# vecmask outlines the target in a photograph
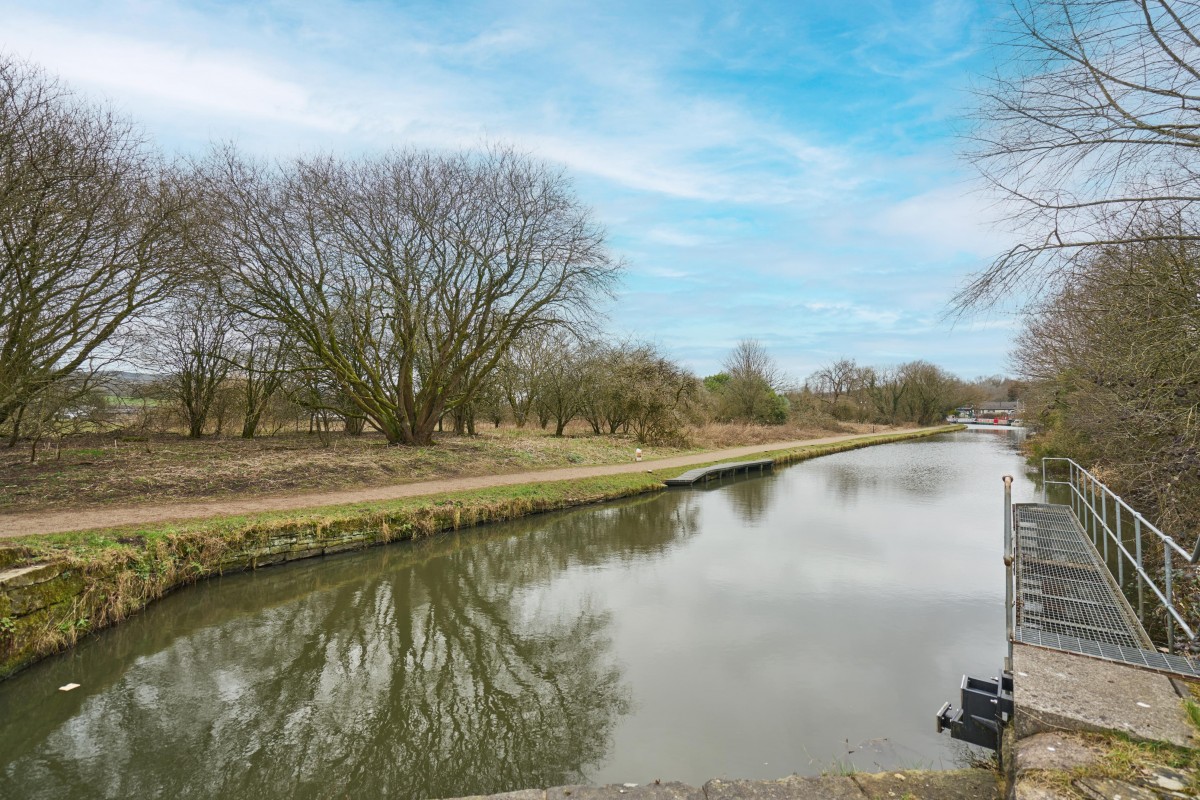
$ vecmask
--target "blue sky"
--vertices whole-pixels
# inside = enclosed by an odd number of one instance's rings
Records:
[[[993,62],[988,45],[1002,4],[972,0],[737,3],[719,2],[315,2],[6,2],[0,0],[0,50],[38,62],[82,91],[104,97],[139,121],[170,152],[200,153],[211,140],[231,140],[257,154],[282,156],[319,149],[355,153],[393,146],[468,147],[487,141],[508,141],[566,167],[630,268],[608,314],[613,332],[655,342],[702,375],[712,373],[740,337],[758,338],[796,380],[840,355],[881,366],[923,357],[968,378],[1003,371],[1016,321],[1000,313],[953,324],[942,319],[947,300],[966,276],[1002,248],[1008,235],[991,224],[996,212],[956,153],[972,102],[969,91]]]

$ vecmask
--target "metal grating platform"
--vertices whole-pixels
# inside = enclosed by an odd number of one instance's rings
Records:
[[[1158,653],[1111,574],[1069,506],[1038,504],[1013,505],[1015,536],[1016,613],[1014,641],[1076,653],[1156,670],[1200,677],[1200,667],[1190,659]]]

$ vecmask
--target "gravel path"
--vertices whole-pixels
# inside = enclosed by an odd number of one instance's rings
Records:
[[[389,500],[416,496],[536,482],[567,480],[694,465],[766,452],[810,445],[833,443],[876,435],[853,434],[821,438],[752,445],[634,463],[553,469],[498,475],[485,475],[410,483],[363,489],[209,501],[74,510],[58,512],[23,513],[0,515],[0,538],[187,520]]]

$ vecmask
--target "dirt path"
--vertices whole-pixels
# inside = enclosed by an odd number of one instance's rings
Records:
[[[51,512],[0,515],[0,538],[166,522],[388,500],[446,492],[537,482],[568,480],[701,464],[776,450],[837,442],[874,435],[852,434],[822,438],[753,445],[635,463],[554,469],[506,474],[444,479],[354,490],[209,501]]]

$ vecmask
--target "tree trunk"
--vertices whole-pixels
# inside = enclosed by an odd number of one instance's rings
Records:
[[[14,448],[20,437],[20,430],[26,406],[22,405],[17,409],[13,425],[13,429],[8,442],[8,448]]]
[[[244,420],[241,436],[244,439],[254,439],[261,416],[262,411],[260,409],[252,413],[248,413]]]

